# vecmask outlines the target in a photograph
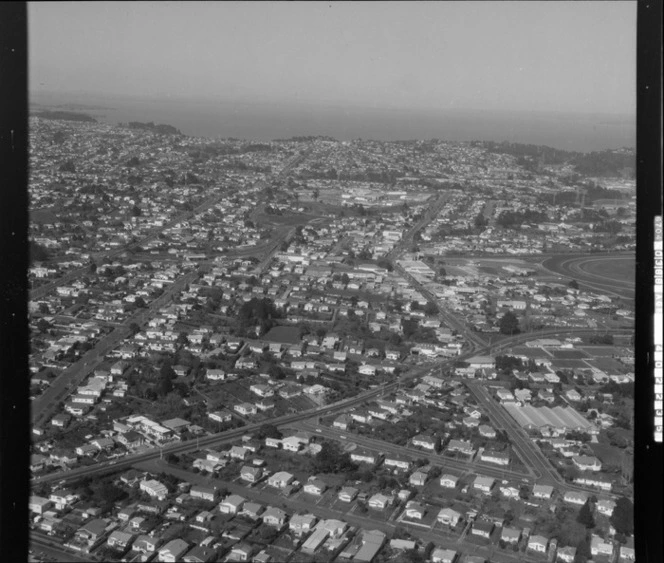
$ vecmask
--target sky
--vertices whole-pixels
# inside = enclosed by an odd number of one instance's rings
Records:
[[[478,2],[315,2],[28,2],[30,92],[83,92],[106,95],[260,103],[298,103],[399,109],[569,112],[634,115],[636,101],[636,1]]]

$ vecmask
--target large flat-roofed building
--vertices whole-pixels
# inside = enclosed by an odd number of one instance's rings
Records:
[[[580,414],[573,407],[562,407],[558,406],[553,408],[545,407],[536,408],[529,405],[524,406],[520,406],[516,404],[506,403],[502,405],[521,427],[528,429],[541,429],[547,427],[558,429],[562,431],[574,430],[588,432],[594,432],[598,429]]]

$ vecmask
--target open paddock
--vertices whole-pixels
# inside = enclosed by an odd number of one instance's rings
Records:
[[[575,359],[583,359],[589,357],[584,351],[580,350],[553,350],[551,353],[555,359],[562,359],[566,360]]]

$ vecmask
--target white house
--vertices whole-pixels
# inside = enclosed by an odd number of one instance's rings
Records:
[[[457,525],[462,516],[462,514],[457,511],[448,507],[440,510],[437,519],[441,524],[453,527]]]

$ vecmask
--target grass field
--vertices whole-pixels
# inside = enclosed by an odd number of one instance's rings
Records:
[[[553,350],[552,355],[557,359],[563,359],[567,360],[576,359],[582,359],[588,357],[583,351],[577,350]]]
[[[513,348],[509,351],[508,355],[515,355],[524,356],[530,358],[541,358],[550,356],[544,349],[537,347],[518,346]],[[537,337],[534,335],[533,339]]]
[[[612,280],[627,282],[634,282],[635,276],[635,258],[626,256],[624,257],[614,257],[604,260],[595,259],[585,262],[579,264],[580,269],[590,274],[595,275]]]
[[[590,446],[595,454],[604,465],[620,465],[621,461],[621,450],[618,448],[608,444],[598,443],[591,443]]]
[[[555,360],[551,362],[553,369],[574,369],[572,368],[587,369],[589,366],[582,360]]]
[[[57,218],[52,209],[37,209],[29,211],[29,218],[31,222],[38,223],[52,223],[57,222]]]

